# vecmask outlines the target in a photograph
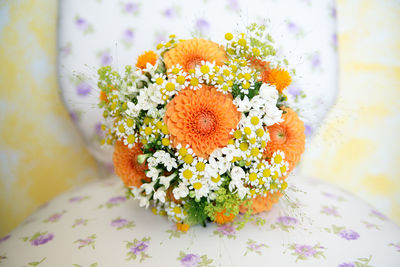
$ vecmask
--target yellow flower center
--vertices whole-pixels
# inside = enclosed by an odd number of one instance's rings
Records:
[[[202,188],[202,183],[198,182],[197,182],[193,184],[194,189],[198,190]]]
[[[257,174],[253,172],[249,174],[249,180],[252,182],[256,180],[257,178]]]
[[[189,179],[193,177],[193,172],[191,170],[187,169],[185,170],[184,170],[182,174],[183,174],[183,177],[189,180]]]
[[[196,167],[197,171],[201,172],[204,171],[205,167],[205,164],[202,162],[198,162],[196,165]]]

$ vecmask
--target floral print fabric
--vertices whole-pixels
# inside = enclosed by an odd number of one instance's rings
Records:
[[[124,65],[134,64],[141,53],[155,48],[157,44],[166,40],[171,33],[183,39],[194,37],[208,38],[222,44],[225,33],[243,29],[251,22],[267,25],[276,42],[277,51],[289,59],[289,66],[296,69],[297,75],[287,90],[287,94],[294,108],[300,111],[300,115],[306,124],[306,133],[309,137],[315,130],[336,99],[337,69],[336,49],[337,45],[335,26],[336,22],[335,0],[312,1],[306,0],[225,0],[217,1],[195,0],[174,0],[170,1],[154,0],[141,1],[133,0],[116,1],[92,0],[82,0],[60,1],[59,56],[59,64],[60,84],[64,101],[72,118],[82,132],[89,149],[108,169],[112,170],[111,158],[112,148],[106,149],[100,148],[100,141],[103,136],[101,129],[102,112],[97,107],[99,91],[97,87],[96,69],[101,66],[110,65],[122,71]]]
[[[201,226],[194,226],[187,232],[178,231],[174,223],[170,222],[164,217],[157,216],[149,209],[140,208],[137,202],[125,197],[125,189],[119,178],[115,177],[92,183],[63,194],[46,204],[13,231],[0,239],[0,266],[191,266],[265,266],[266,262],[274,266],[397,266],[400,262],[400,228],[378,211],[346,192],[315,180],[292,176],[290,178],[292,186],[288,193],[270,212],[252,216],[246,226],[239,230],[237,222],[223,225],[209,224],[205,228]]]

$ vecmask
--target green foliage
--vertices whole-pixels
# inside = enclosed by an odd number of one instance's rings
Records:
[[[243,100],[246,95],[249,99],[250,100],[255,96],[259,94],[259,90],[263,82],[259,81],[255,83],[253,88],[248,89],[247,92],[242,91],[237,83],[232,86],[232,94],[233,98],[237,98],[235,97],[240,96],[240,99]]]
[[[206,227],[206,223],[208,216],[205,211],[205,207],[207,206],[207,202],[205,198],[202,198],[199,202],[194,199],[189,198],[189,199],[185,205],[185,210],[187,210],[188,214],[187,218],[185,219],[185,223],[189,224],[190,225],[200,224]]]
[[[221,212],[225,210],[225,215],[228,216],[233,213],[236,216],[239,212],[239,206],[242,202],[242,201],[237,194],[234,194],[225,189],[226,188],[221,187],[217,192],[216,190],[217,197],[215,201],[213,202],[207,203],[206,208],[205,206],[205,211],[206,215],[212,219],[210,220],[215,220],[215,214]]]

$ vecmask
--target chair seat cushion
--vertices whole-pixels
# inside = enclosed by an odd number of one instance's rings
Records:
[[[400,228],[382,214],[354,196],[331,185],[302,177],[290,177],[293,186],[271,211],[253,216],[243,229],[239,230],[236,223],[224,225],[207,224],[207,227],[195,226],[185,233],[177,230],[175,224],[168,221],[166,217],[154,215],[150,209],[141,209],[136,201],[126,198],[126,190],[117,176],[104,180],[94,182],[63,194],[46,204],[8,235],[0,239],[0,266],[28,266],[35,264],[44,266],[268,266],[400,266]]]

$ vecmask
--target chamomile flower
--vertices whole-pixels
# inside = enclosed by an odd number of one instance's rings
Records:
[[[215,63],[213,63],[206,61],[201,61],[201,63],[200,65],[196,67],[195,71],[197,75],[202,77],[202,78],[207,84],[212,85],[213,85],[215,73],[214,71]]]
[[[136,133],[131,133],[127,135],[123,140],[124,144],[127,146],[129,147],[127,148],[132,148],[138,140],[139,139]]]
[[[204,81],[202,77],[201,73],[197,73],[194,69],[190,70],[189,69],[189,73],[188,77],[189,83],[188,87],[193,90],[196,90],[201,88]]]
[[[207,181],[208,180],[204,178],[204,176],[199,175],[195,178],[190,180],[190,184],[189,189],[191,190],[192,196],[193,194],[196,199],[199,199],[208,195],[209,191],[209,186]],[[194,193],[194,194],[192,193],[193,191]]]
[[[164,95],[168,96],[168,98],[172,97],[173,96],[182,89],[182,88],[179,83],[177,83],[176,79],[170,79],[165,83],[164,83],[160,90],[161,94]]]
[[[189,154],[189,155],[193,155],[193,150],[189,147],[188,143],[186,146],[182,146],[182,144],[178,144],[176,147],[176,149],[175,156],[182,162],[184,162],[185,157]],[[189,162],[188,164],[190,164]],[[193,159],[193,156],[192,157]]]
[[[196,168],[196,170],[199,174],[203,175],[206,167],[206,160],[202,158],[196,158],[191,164],[192,166]]]
[[[198,173],[195,167],[188,164],[183,164],[183,165],[179,170],[179,177],[182,181],[186,185],[190,183],[189,181],[196,177],[197,177]]]
[[[218,172],[217,175],[209,177],[209,179],[208,183],[210,187],[210,190],[218,190],[222,184],[225,179],[223,175],[222,177]]]
[[[181,222],[187,217],[187,213],[182,204],[178,204],[173,202],[167,202],[164,207],[169,219],[172,221],[177,222]]]
[[[274,152],[270,160],[271,164],[273,164],[275,166],[280,167],[284,165],[285,163],[284,159],[285,157],[284,152],[277,150],[278,151]]]

